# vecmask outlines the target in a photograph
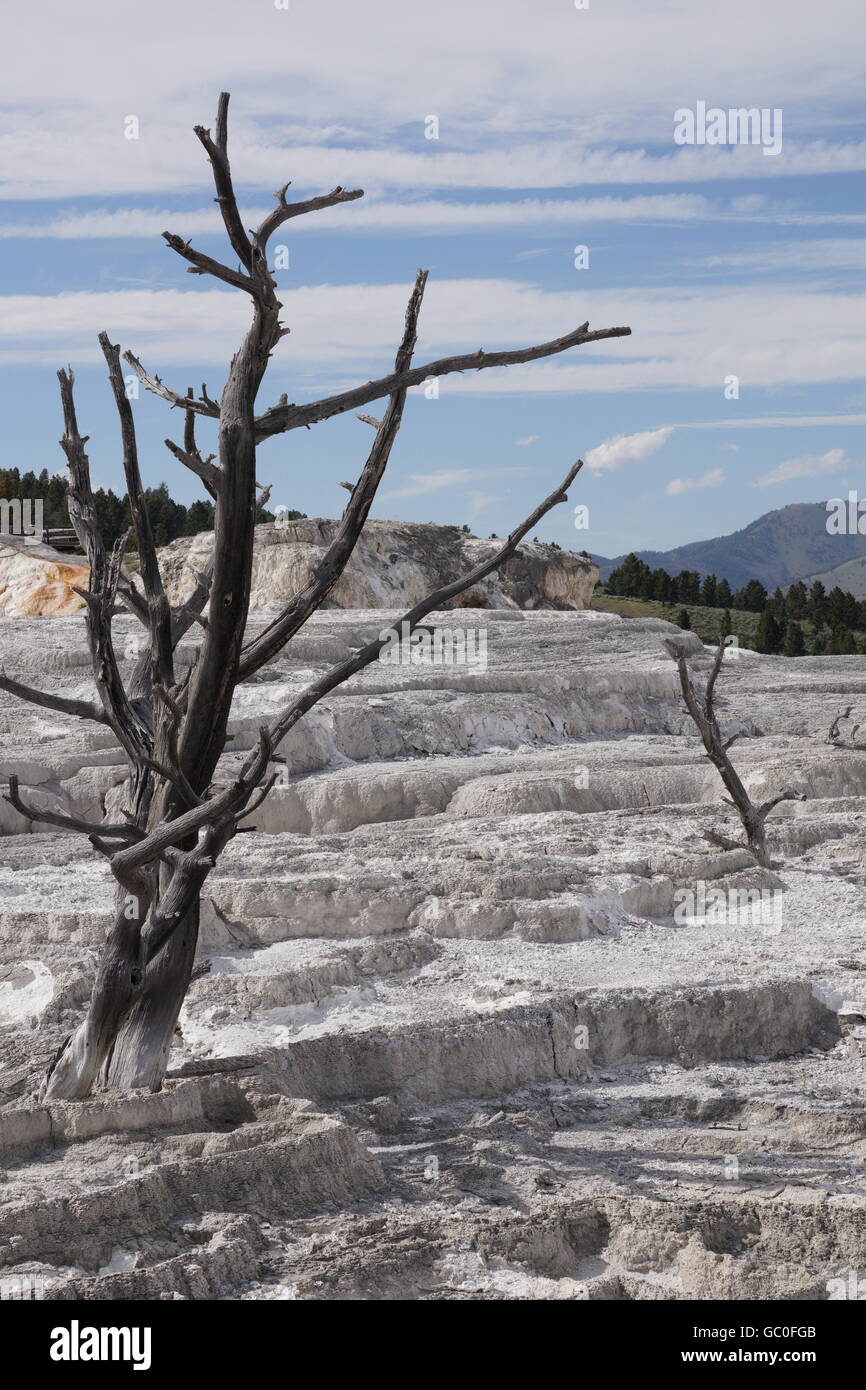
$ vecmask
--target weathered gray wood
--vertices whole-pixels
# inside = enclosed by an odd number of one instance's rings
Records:
[[[16,697],[38,706],[76,717],[106,724],[107,718],[102,707],[94,702],[73,699],[48,692],[44,692],[18,682],[0,673],[0,689]]]

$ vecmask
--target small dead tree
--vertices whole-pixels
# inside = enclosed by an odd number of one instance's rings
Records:
[[[99,337],[119,418],[124,470],[140,564],[140,585],[122,570],[125,536],[107,553],[100,536],[85,445],[76,417],[72,370],[59,371],[71,519],[90,563],[89,589],[82,591],[93,676],[99,699],[92,703],[43,692],[0,676],[0,688],[40,706],[107,725],[129,762],[126,809],[116,822],[100,824],[26,804],[13,776],[6,799],[27,819],[81,832],[106,859],[117,885],[115,916],[104,947],[86,1017],[64,1045],[47,1076],[46,1098],[83,1098],[96,1087],[158,1089],[165,1074],[173,1031],[190,979],[198,934],[200,891],[224,848],[274,785],[273,759],[286,735],[322,697],[377,659],[387,637],[370,643],[315,681],[259,733],[258,742],[226,786],[215,781],[235,690],[279,653],[321,605],[343,572],[365,524],[400,426],[408,389],[430,378],[545,358],[585,343],[626,336],[626,326],[592,331],[587,323],[557,340],[514,350],[463,354],[412,366],[416,331],[428,273],[418,271],[392,373],[309,404],[279,403],[256,413],[256,399],[273,351],[284,334],[275,282],[267,261],[272,233],[291,219],[362,197],[362,192],[342,189],[292,204],[280,188],[275,207],[254,231],[246,232],[233,189],[227,142],[228,93],[220,95],[215,130],[194,129],[210,160],[218,204],[237,269],[198,251],[179,235],[164,233],[166,244],[189,264],[189,273],[210,276],[250,297],[252,320],[231,362],[221,398],[173,391],[128,351],[123,355],[147,389],[184,413],[183,443],[165,440],[172,454],[198,477],[216,504],[212,560],[187,603],[172,609],[165,591],[142,486],[132,408],[125,392],[120,351],[104,332]],[[374,440],[332,541],[307,581],[263,632],[246,638],[255,524],[266,490],[257,483],[257,446],[275,436],[381,400],[387,401],[381,420],[362,416],[375,430]],[[580,462],[489,559],[430,595],[399,619],[411,632],[422,619],[501,567],[545,514],[562,500],[581,466]],[[143,625],[146,647],[125,685],[112,638],[112,620],[120,604]],[[204,630],[196,662],[181,675],[175,668],[176,644],[195,622]],[[199,417],[218,422],[218,456],[202,454],[195,435]]]
[[[665,639],[664,646],[677,665],[681,690],[686,707],[699,732],[707,756],[717,769],[730,796],[721,799],[736,809],[746,835],[747,846],[759,865],[769,868],[770,862],[766,842],[766,819],[775,806],[786,800],[805,800],[804,793],[787,790],[760,804],[753,803],[729,756],[729,750],[739,735],[735,734],[723,741],[715,711],[714,696],[716,683],[723,664],[726,645],[724,636],[720,634],[719,642],[702,697],[696,692],[688,667],[688,650],[681,639]],[[707,833],[712,842],[726,849],[740,848],[735,843],[716,833]]]
[[[851,718],[853,706],[849,705],[844,711],[836,715],[828,731],[826,742],[836,749],[847,751],[866,751],[866,743],[859,743],[855,740],[859,730],[862,726],[862,721],[855,723],[846,738],[839,726]]]

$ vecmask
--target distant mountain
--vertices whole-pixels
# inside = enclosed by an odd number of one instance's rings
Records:
[[[866,535],[831,535],[826,531],[827,513],[824,503],[791,504],[762,515],[745,528],[726,536],[691,543],[666,551],[637,551],[638,556],[653,568],[661,567],[672,575],[686,569],[727,579],[733,588],[739,588],[751,578],[758,578],[770,592],[777,586],[784,588],[796,579],[818,576],[830,588],[836,583],[861,597],[866,595],[866,566],[850,565],[850,582],[843,583],[842,578],[829,576],[866,556]],[[603,581],[623,561],[623,555],[611,559],[593,555]],[[859,591],[853,587],[855,577],[860,587]]]
[[[817,573],[808,577],[809,581],[818,580],[823,583],[828,593],[835,585],[852,594],[859,599],[866,598],[866,555],[837,566],[831,570]]]

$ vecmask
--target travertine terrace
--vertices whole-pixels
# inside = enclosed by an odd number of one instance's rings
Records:
[[[41,1105],[40,1078],[84,1007],[111,906],[111,877],[84,840],[35,829],[0,802],[0,1044],[4,1062],[0,1136],[0,1278],[38,1280],[46,1298],[467,1299],[825,1298],[843,1271],[866,1267],[866,905],[866,755],[828,748],[825,732],[842,705],[866,703],[866,665],[861,657],[786,660],[743,652],[725,664],[718,695],[738,768],[757,797],[793,785],[809,799],[781,804],[768,823],[773,868],[759,870],[744,849],[718,847],[707,834],[740,835],[680,701],[674,668],[661,647],[670,625],[592,612],[463,609],[458,621],[487,629],[488,669],[375,665],[329,698],[290,735],[285,776],[208,880],[200,956],[164,1091]],[[116,801],[124,767],[109,734],[21,704],[1,695],[2,776],[16,771],[29,798],[100,818]],[[336,609],[313,618],[282,659],[243,689],[234,707],[232,757],[252,744],[262,715],[397,615],[383,610]],[[91,695],[81,616],[3,623],[4,666],[24,682]],[[675,912],[683,892],[760,889],[775,907],[768,920],[715,924]],[[122,617],[117,625],[135,654],[135,625]],[[696,677],[709,662],[695,638]]]

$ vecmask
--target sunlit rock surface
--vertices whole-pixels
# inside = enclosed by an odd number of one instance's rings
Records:
[[[84,600],[74,592],[74,586],[88,587],[88,571],[85,565],[70,562],[70,558],[41,545],[27,546],[0,536],[0,618],[65,615],[75,613],[84,607]]]

